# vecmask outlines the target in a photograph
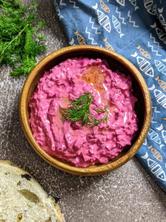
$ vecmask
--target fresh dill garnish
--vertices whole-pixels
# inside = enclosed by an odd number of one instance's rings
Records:
[[[12,67],[11,75],[16,77],[17,76],[28,74],[36,64],[36,56],[43,52],[45,49],[43,42],[44,37],[39,31],[43,26],[43,22],[41,22],[37,16],[37,5],[32,1],[28,4],[24,5],[20,0],[0,0],[0,67],[4,64]]]
[[[104,121],[106,121],[108,114],[107,112],[103,119],[97,120],[90,112],[90,105],[91,105],[93,101],[93,97],[91,93],[87,92],[88,93],[85,93],[78,98],[72,101],[69,107],[67,108],[60,108],[60,111],[64,119],[73,122],[81,122],[83,126],[84,125],[94,126]]]

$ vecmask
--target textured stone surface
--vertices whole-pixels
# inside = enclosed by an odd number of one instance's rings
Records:
[[[60,204],[67,222],[137,222],[154,222],[158,221],[162,222],[166,221],[166,212],[165,208],[166,204],[166,196],[154,183],[144,171],[135,158],[119,169],[107,175],[94,177],[86,177],[82,178],[66,174],[55,169],[43,161],[32,149],[28,144],[20,128],[18,117],[18,102],[19,94],[25,78],[15,79],[8,76],[9,68],[3,67],[0,71],[0,159],[8,159],[27,170],[39,181],[46,191],[55,197],[60,197]],[[47,36],[47,42],[48,50],[47,54],[54,50],[64,46],[65,40],[59,27],[57,20],[54,16],[54,11],[50,1],[46,0],[44,1],[40,0],[39,3],[41,16],[46,19],[47,25],[45,32]]]

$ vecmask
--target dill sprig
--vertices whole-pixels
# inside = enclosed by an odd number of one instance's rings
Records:
[[[60,108],[60,111],[64,119],[73,122],[81,122],[83,126],[84,125],[94,126],[104,121],[106,121],[107,115],[108,117],[107,112],[103,119],[97,120],[90,112],[90,105],[91,105],[93,101],[93,97],[91,93],[87,92],[71,102],[70,106],[67,108]],[[104,110],[103,112],[105,112]]]
[[[43,26],[43,22],[39,21],[37,14],[37,6],[34,2],[24,5],[21,2],[21,0],[0,0],[0,66],[4,64],[12,67],[11,75],[16,77],[21,75],[28,74],[36,64],[36,57],[45,50],[43,43],[44,36],[39,33],[39,31]]]

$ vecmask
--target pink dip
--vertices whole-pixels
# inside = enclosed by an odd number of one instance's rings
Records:
[[[111,71],[104,61],[100,59],[78,58],[73,59],[68,59],[53,68],[42,76],[34,92],[29,104],[30,110],[30,118],[29,120],[33,135],[38,144],[50,155],[62,159],[63,161],[79,167],[86,167],[90,165],[106,163],[117,156],[127,145],[130,145],[134,134],[137,130],[137,117],[134,108],[136,98],[133,96],[131,80],[123,74]],[[101,108],[108,107],[108,117],[107,122],[102,122],[98,125],[93,127],[83,126],[79,123],[72,123],[69,121],[64,121],[59,111],[59,107],[67,107],[69,102],[87,92],[90,92],[93,96],[93,102],[90,108],[94,116],[98,119],[100,119],[102,114],[95,112],[96,108]],[[95,72],[96,66],[98,70],[97,74],[99,78],[95,79],[98,83],[94,84],[93,72],[90,79],[85,77],[88,69]]]

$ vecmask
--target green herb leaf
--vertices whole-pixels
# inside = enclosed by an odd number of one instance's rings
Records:
[[[9,65],[13,68],[11,75],[16,77],[17,76],[28,74],[36,64],[36,57],[45,50],[43,43],[44,36],[38,31],[42,28],[43,24],[37,17],[37,8],[36,4],[32,2],[28,4],[24,5],[20,0],[0,0],[0,66],[4,64]]]
[[[99,120],[96,119],[90,112],[90,105],[92,104],[93,100],[92,94],[87,92],[71,102],[71,105],[67,108],[60,108],[60,111],[64,119],[73,122],[81,122],[83,126],[84,125],[95,126],[104,121],[106,121],[106,119],[108,115],[108,113],[107,112],[103,119]],[[104,111],[102,110],[102,112],[106,112]]]

